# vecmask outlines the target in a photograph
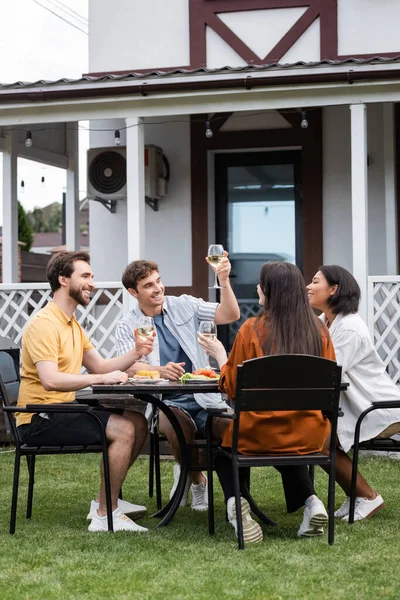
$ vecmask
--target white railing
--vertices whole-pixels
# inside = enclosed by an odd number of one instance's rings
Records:
[[[96,288],[89,305],[85,307],[81,306],[77,308],[76,315],[79,322],[85,330],[94,346],[105,359],[113,356],[115,349],[115,341],[114,332],[116,324],[125,312],[123,302],[124,297],[122,284],[118,282],[102,282],[96,284]],[[0,284],[0,336],[9,337],[20,346],[23,330],[26,324],[51,298],[50,284],[23,284]]]
[[[400,276],[370,276],[368,279],[368,298],[367,302],[368,316],[368,326],[376,349],[386,366],[389,374],[396,383],[399,382],[400,376]]]

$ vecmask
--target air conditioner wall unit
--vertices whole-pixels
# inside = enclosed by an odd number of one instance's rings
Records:
[[[126,147],[103,147],[88,149],[87,192],[89,198],[99,197],[106,200],[117,200],[126,199],[127,193],[127,178]],[[145,145],[145,198],[159,199],[165,196],[167,192],[167,179],[165,175],[165,159],[162,149],[154,145]]]

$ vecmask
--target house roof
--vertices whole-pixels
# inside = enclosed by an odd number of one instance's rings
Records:
[[[179,68],[160,70],[138,71],[127,71],[112,73],[90,74],[85,74],[81,78],[73,79],[63,78],[56,80],[38,80],[34,82],[18,81],[11,83],[0,83],[0,90],[19,89],[41,87],[60,87],[64,85],[79,84],[87,82],[94,83],[100,83],[110,81],[125,81],[145,79],[166,78],[181,75],[185,76],[207,74],[217,75],[231,73],[246,73],[276,70],[285,71],[293,69],[300,70],[305,67],[310,68],[315,68],[323,66],[366,65],[400,64],[400,55],[395,57],[383,57],[377,56],[370,58],[348,58],[341,60],[324,60],[313,62],[308,62],[300,61],[293,63],[288,63],[284,64],[276,62],[267,64],[242,66],[234,67],[226,66],[219,68],[210,68],[202,67],[193,69],[187,68]]]
[[[130,72],[85,75],[78,79],[39,80],[34,82],[17,81],[9,84],[0,84],[0,102],[15,101],[37,101],[64,98],[119,95],[137,93],[145,96],[151,92],[168,91],[174,89],[181,91],[192,89],[208,89],[242,87],[249,88],[268,85],[281,85],[282,81],[291,84],[312,82],[341,81],[352,83],[358,80],[373,79],[400,79],[400,55],[395,57],[349,58],[341,60],[324,60],[316,62],[299,62],[287,64],[276,63],[235,67],[224,67],[212,69],[204,67],[194,69],[184,68]]]

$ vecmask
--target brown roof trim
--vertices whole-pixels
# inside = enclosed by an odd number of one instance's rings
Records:
[[[68,99],[108,97],[139,94],[145,96],[154,93],[170,92],[171,91],[182,92],[224,89],[238,89],[242,88],[249,90],[259,87],[306,84],[331,83],[346,83],[350,84],[359,81],[395,80],[400,79],[400,67],[399,69],[387,70],[372,69],[367,71],[355,71],[351,69],[344,72],[333,71],[329,73],[311,73],[301,74],[301,72],[285,74],[278,76],[253,77],[250,75],[222,80],[218,79],[190,81],[184,78],[170,79],[155,83],[148,81],[135,85],[120,86],[101,88],[99,81],[92,87],[86,88],[64,89],[60,87],[46,87],[39,89],[29,88],[25,91],[0,93],[0,103],[11,102],[41,102]]]

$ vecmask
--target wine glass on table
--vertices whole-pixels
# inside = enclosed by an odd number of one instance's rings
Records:
[[[199,327],[198,331],[204,336],[212,340],[216,339],[217,335],[217,327],[214,321],[202,321],[199,323]],[[205,367],[209,369],[211,368],[208,354],[206,354],[206,363]]]
[[[224,247],[220,244],[213,244],[209,246],[207,258],[212,267],[217,268],[220,264],[224,256]],[[214,285],[208,288],[211,289],[221,289],[222,286],[219,286],[218,284],[216,271],[214,271]]]
[[[150,338],[152,338],[155,331],[155,327],[154,322],[152,317],[143,316],[138,319],[137,331],[138,335],[141,340],[145,341]],[[143,355],[141,361],[144,357]]]

